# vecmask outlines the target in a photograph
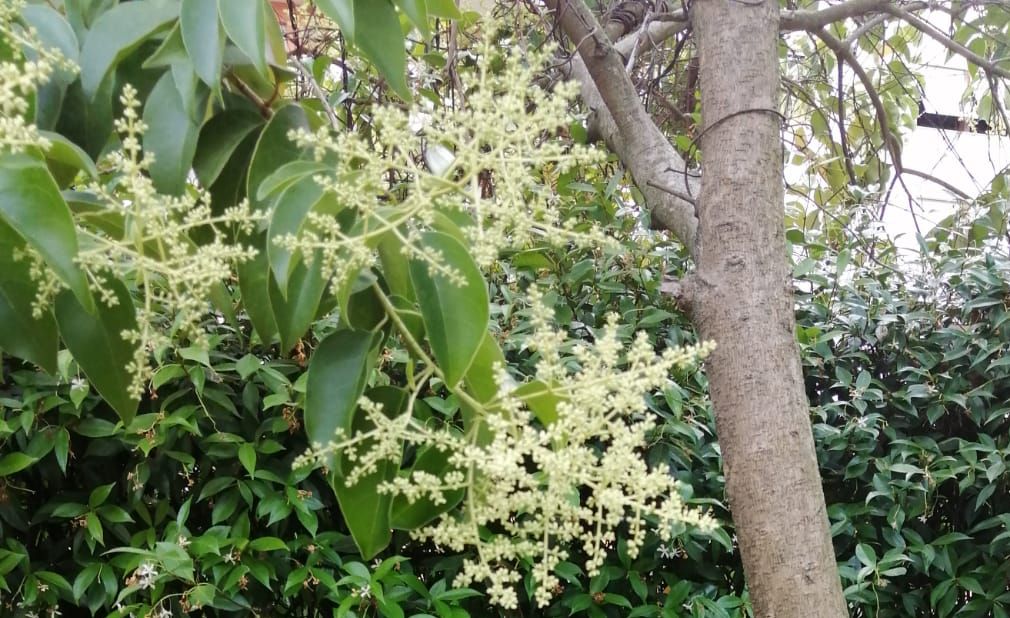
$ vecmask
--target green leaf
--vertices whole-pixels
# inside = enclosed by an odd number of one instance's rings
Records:
[[[390,507],[392,495],[378,492],[379,485],[395,477],[399,465],[398,461],[382,460],[374,472],[359,478],[352,487],[346,485],[340,472],[335,471],[331,479],[344,519],[363,558],[369,560],[387,546],[392,538],[390,523]],[[382,404],[384,413],[390,417],[398,415],[405,405],[407,397],[405,391],[392,387],[379,387],[367,393],[370,400]],[[374,426],[367,416],[359,410],[353,415],[350,436],[373,430]],[[355,446],[359,456],[374,447],[375,439],[368,439]],[[348,471],[356,464],[342,453],[339,470]]]
[[[185,84],[179,84],[174,70],[163,74],[148,97],[143,112],[143,120],[148,127],[143,136],[143,145],[145,152],[153,154],[154,158],[149,170],[153,184],[159,192],[177,196],[184,192],[187,178],[194,159],[202,117],[195,117],[187,111],[187,100],[196,102],[196,107],[201,108],[207,94],[205,87],[196,88],[197,82],[190,80]]]
[[[394,0],[395,3],[411,22],[421,33],[426,38],[430,36],[430,31],[428,21],[428,13],[426,4],[426,0]]]
[[[322,12],[338,23],[346,39],[358,48],[364,55],[379,71],[396,93],[405,100],[410,100],[411,96],[406,80],[406,53],[403,34],[397,12],[389,0],[324,0],[317,3]]]
[[[111,493],[111,491],[115,485],[115,483],[102,485],[96,488],[90,493],[88,503],[89,508],[94,509],[103,504]]]
[[[0,350],[37,364],[51,374],[55,374],[57,367],[58,334],[55,321],[50,311],[46,311],[38,318],[33,317],[32,305],[35,299],[37,286],[31,279],[28,262],[21,260],[14,260],[14,252],[24,246],[24,240],[0,218],[0,325]]]
[[[390,523],[392,528],[402,530],[413,530],[423,526],[454,507],[461,502],[464,496],[464,490],[461,489],[443,493],[444,502],[436,504],[428,497],[422,497],[410,502],[402,495],[396,495],[393,499],[390,510],[391,514]],[[442,477],[453,469],[449,462],[449,452],[443,452],[433,447],[429,447],[419,453],[412,467],[407,473],[419,471]]]
[[[347,330],[338,330],[328,336],[320,343],[312,357],[309,365],[305,407],[305,428],[310,443],[326,445],[334,440],[337,430],[341,430],[345,437],[350,435],[353,412],[364,389],[375,361],[374,334],[370,332]],[[330,468],[339,472],[339,462],[332,456]]]
[[[88,312],[93,311],[95,306],[84,274],[74,262],[78,251],[78,242],[71,212],[50,173],[42,163],[26,155],[18,154],[0,155],[0,218],[21,235],[46,261],[53,270],[72,291]]]
[[[41,4],[29,4],[21,7],[21,18],[36,31],[38,38],[45,47],[58,49],[68,61],[70,66],[79,66],[79,42],[71,26],[62,15],[51,7]],[[65,66],[57,67],[46,83],[40,85],[36,93],[35,122],[40,129],[52,128],[56,123],[63,108],[67,87],[77,79],[76,71]]]
[[[201,129],[193,162],[193,168],[202,185],[208,187],[214,184],[235,152],[247,137],[263,124],[263,119],[257,114],[248,110],[234,109],[220,112],[207,121]]]
[[[218,0],[217,4],[221,22],[227,35],[235,44],[251,61],[256,70],[264,77],[270,77],[269,68],[267,62],[266,11],[270,10],[262,0]]]
[[[420,244],[423,248],[440,256],[440,266],[455,270],[466,284],[460,285],[442,274],[430,272],[428,263],[418,260],[410,262],[410,276],[416,291],[428,338],[436,360],[444,375],[448,388],[455,388],[467,372],[482,343],[488,328],[489,304],[485,283],[477,266],[464,246],[449,235],[439,232],[423,233]]]
[[[8,476],[23,470],[36,462],[37,458],[28,455],[20,452],[16,452],[0,457],[0,477],[4,476]]]
[[[456,5],[455,0],[426,0],[428,13],[437,17],[449,19],[460,19],[462,15]]]
[[[81,81],[85,95],[89,100],[94,98],[102,83],[115,65],[153,34],[173,21],[178,15],[179,3],[162,0],[136,0],[118,4],[101,15],[95,22],[84,39],[80,62],[81,68]]]
[[[267,201],[257,198],[260,184],[283,165],[301,158],[304,151],[288,138],[288,133],[293,130],[309,128],[308,118],[304,110],[298,104],[290,104],[277,109],[258,139],[249,169],[247,180],[247,193],[254,208],[264,208]]]
[[[255,551],[285,551],[288,549],[286,544],[282,539],[275,537],[261,537],[250,541],[248,548]]]
[[[497,395],[498,387],[496,376],[496,367],[505,366],[505,358],[497,341],[490,332],[486,331],[475,356],[464,378],[466,386],[478,402],[485,403],[491,400]]]
[[[278,196],[270,221],[267,237],[267,251],[269,255],[271,270],[283,298],[287,298],[289,276],[298,262],[298,256],[286,247],[280,246],[277,240],[289,235],[298,235],[308,214],[323,197],[323,189],[315,182],[309,179],[291,185]]]
[[[253,258],[239,263],[236,268],[239,279],[239,286],[243,307],[248,314],[254,329],[262,342],[268,345],[273,341],[278,332],[277,324],[272,308],[270,289],[273,284],[265,244],[265,234],[258,237],[258,241],[248,241],[244,243],[256,247],[257,253]]]
[[[315,4],[319,7],[326,16],[335,21],[343,34],[348,40],[352,40],[355,36],[355,0],[316,0]]]
[[[122,338],[123,331],[137,329],[133,303],[123,282],[109,278],[102,281],[102,286],[111,292],[117,303],[113,306],[101,306],[94,316],[86,311],[71,294],[64,292],[58,295],[55,302],[56,316],[62,338],[73,356],[98,392],[119,415],[125,426],[134,417],[139,401],[131,396],[129,392],[132,376],[127,369],[134,359],[134,346]]]
[[[213,89],[219,88],[225,39],[217,14],[217,7],[214,1],[207,0],[181,0],[180,19],[181,33],[185,48],[192,62],[195,72],[203,82]]]
[[[558,414],[558,404],[565,399],[558,394],[547,384],[539,380],[535,380],[520,386],[513,391],[514,395],[522,399],[542,424],[547,425],[557,420]]]
[[[72,588],[72,594],[75,601],[81,601],[84,594],[97,577],[102,567],[102,563],[96,561],[84,568],[75,578]]]
[[[98,179],[98,171],[96,165],[85,151],[61,134],[47,131],[38,132],[50,142],[50,146],[44,153],[51,172],[57,180],[59,185],[64,187],[69,185],[77,175],[78,171],[83,171],[93,180]]]
[[[251,478],[255,478],[256,463],[257,457],[254,445],[247,443],[240,445],[238,452],[238,457],[240,462]]]
[[[269,299],[278,330],[282,350],[286,352],[292,349],[308,329],[314,320],[329,280],[322,275],[322,258],[317,254],[308,266],[304,261],[298,262],[290,276],[286,297],[281,291],[275,279],[270,276]]]

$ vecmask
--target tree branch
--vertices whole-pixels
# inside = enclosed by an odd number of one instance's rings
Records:
[[[867,73],[848,47],[825,30],[821,29],[813,33],[819,38],[835,53],[839,61],[844,61],[849,64],[853,71],[861,81],[874,108],[887,148],[891,155],[896,171],[900,174],[902,170],[900,146],[896,136],[892,133],[886,111],[872,81]]]
[[[828,7],[822,10],[788,10],[782,11],[780,19],[780,30],[789,31],[804,31],[815,32],[832,23],[873,13],[885,11],[885,6],[892,0],[850,0],[846,2]]]
[[[895,17],[902,19],[924,34],[935,40],[952,52],[964,58],[984,70],[987,74],[999,76],[1005,79],[1010,79],[1010,71],[1005,70],[943,34],[928,22],[903,7],[887,2],[882,10]]]
[[[698,191],[688,185],[685,161],[658,128],[644,108],[624,66],[624,58],[604,33],[593,14],[582,0],[545,0],[546,4],[567,36],[576,43],[581,61],[573,59],[570,76],[581,84],[583,103],[597,115],[601,133],[607,144],[620,158],[644,196],[654,224],[673,232],[682,243],[694,252],[697,221],[693,204],[668,191],[689,195]],[[677,22],[657,22],[647,31],[677,32],[685,27]],[[637,37],[626,37],[629,52],[635,45]]]

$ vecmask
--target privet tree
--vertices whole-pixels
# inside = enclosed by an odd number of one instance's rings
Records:
[[[631,530],[626,552],[641,546],[644,515],[666,539],[689,524],[708,530],[712,521],[686,506],[664,467],[647,467],[636,456],[653,427],[640,396],[664,382],[667,371],[704,357],[711,345],[656,354],[643,339],[624,346],[615,320],[595,334],[594,346],[572,345],[555,331],[535,289],[530,291],[535,374],[518,376],[488,331],[489,309],[483,274],[505,252],[536,247],[546,239],[588,247],[608,242],[603,229],[560,215],[557,179],[600,162],[599,151],[568,143],[556,128],[568,123],[572,87],[539,88],[555,49],[541,45],[553,35],[578,54],[560,65],[580,88],[591,136],[601,136],[627,169],[654,226],[670,230],[695,262],[695,272],[671,286],[704,340],[716,342],[708,371],[732,510],[756,616],[839,616],[846,611],[835,567],[795,341],[782,177],[784,120],[801,113],[811,126],[784,125],[822,179],[804,195],[843,223],[862,198],[901,178],[900,140],[916,108],[878,83],[913,84],[916,76],[872,59],[881,49],[911,61],[917,32],[936,39],[980,69],[993,113],[1002,118],[1000,49],[985,47],[1007,22],[998,7],[950,6],[951,37],[918,16],[930,6],[861,0],[784,10],[774,1],[700,0],[677,8],[630,1],[595,12],[580,0],[556,0],[506,7],[504,35],[486,26],[482,45],[467,42],[468,21],[450,1],[321,0],[314,5],[287,4],[286,35],[267,2],[138,1],[7,5],[3,10],[3,123],[0,127],[0,260],[3,316],[19,326],[0,333],[0,348],[52,372],[59,372],[59,339],[127,432],[153,432],[158,367],[175,358],[209,367],[213,344],[202,321],[211,305],[220,323],[252,322],[254,346],[305,360],[308,377],[292,390],[314,448],[300,463],[326,472],[359,552],[367,559],[388,546],[394,528],[451,548],[478,547],[455,581],[485,581],[494,603],[516,605],[514,561],[532,557],[540,604],[549,604],[558,566],[578,540],[591,573],[624,527]],[[187,551],[181,537],[137,551],[128,585],[119,595],[127,613],[165,607],[130,596],[156,586],[154,572]],[[335,34],[378,71],[377,96],[432,102],[414,113],[361,100],[369,68],[352,54],[337,62],[327,53]],[[190,576],[187,607],[213,602],[213,593]],[[455,407],[445,420],[418,400],[429,391]],[[21,471],[39,457],[30,452],[0,462],[5,474]],[[428,40],[450,36],[444,57],[425,55]],[[236,454],[253,475],[258,451],[245,444]],[[208,374],[198,366],[188,374],[201,391]],[[461,58],[460,44],[482,60],[474,65]],[[699,62],[675,62],[688,49]],[[435,17],[453,25],[432,31]],[[837,133],[824,130],[834,113]]]
[[[983,95],[986,107],[1002,126],[1008,126],[1000,102],[1005,93],[1006,69],[977,51],[1000,47],[993,35],[1007,25],[1007,15],[999,8],[853,0],[826,7],[780,9],[778,2],[741,2],[737,0],[696,0],[680,7],[626,1],[613,6],[603,27],[582,0],[547,0],[548,15],[575,45],[582,63],[572,67],[599,133],[622,159],[642,194],[655,224],[672,232],[684,244],[697,264],[694,274],[670,286],[704,337],[718,343],[708,373],[726,474],[726,487],[756,616],[841,616],[847,613],[837,573],[810,429],[804,385],[794,338],[793,300],[784,228],[782,126],[793,107],[780,103],[780,53],[797,39],[787,32],[804,32],[816,42],[804,51],[834,61],[838,69],[837,92],[805,92],[801,108],[813,107],[815,136],[837,159],[833,165],[847,173],[827,177],[836,195],[850,196],[851,187],[869,187],[881,196],[906,174],[930,177],[901,165],[900,128],[908,126],[917,97],[883,103],[878,88],[885,80],[908,83],[910,75],[888,75],[889,69],[865,58],[888,46],[907,59],[916,36],[927,36],[968,61],[989,91]],[[691,169],[646,113],[639,96],[652,74],[635,72],[635,59],[680,31],[676,49],[693,44],[700,61],[700,82],[695,82],[686,69],[687,89],[701,88],[700,115],[687,153],[700,149],[701,168]],[[855,104],[873,108],[876,131],[857,140],[845,110],[845,77],[856,77],[862,90]],[[944,33],[919,14],[932,7],[949,19],[951,34]],[[815,117],[828,118],[828,109],[837,110],[837,140]],[[819,191],[815,198],[820,208],[831,205]],[[860,123],[866,110],[855,111]],[[629,77],[639,75],[638,87]]]

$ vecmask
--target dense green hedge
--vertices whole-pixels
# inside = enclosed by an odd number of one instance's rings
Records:
[[[349,610],[360,616],[489,615],[479,591],[450,589],[461,558],[399,536],[378,561],[365,564],[356,554],[331,492],[318,472],[294,473],[290,463],[306,446],[300,420],[306,374],[299,358],[275,358],[270,349],[250,348],[243,334],[210,320],[214,346],[207,357],[185,348],[168,351],[136,419],[125,429],[105,403],[89,391],[69,357],[61,356],[59,377],[5,359],[0,428],[0,573],[6,616],[81,605],[102,616],[120,602],[124,615],[204,607],[207,614],[309,616]],[[1004,355],[1010,335],[1006,260],[990,255],[952,250],[934,259],[927,276],[900,275],[886,267],[848,267],[842,284],[831,283],[839,259],[823,252],[798,286],[798,327],[829,514],[853,616],[1005,616],[1010,597],[1010,499],[1006,462],[1010,449],[1010,356]],[[530,252],[515,258],[491,279],[503,349],[520,366],[530,356],[521,346],[526,310],[512,302],[516,291],[534,281],[549,287],[559,321],[575,335],[590,336],[601,315],[617,309],[631,328],[647,330],[659,347],[692,340],[685,321],[657,291],[664,266],[679,260],[656,249],[649,253]],[[749,608],[729,522],[712,540],[691,537],[670,548],[653,539],[633,561],[619,542],[600,575],[587,581],[575,564],[563,564],[556,602],[539,616],[745,616]],[[705,394],[704,373],[696,372],[650,398],[650,407],[665,420],[648,454],[649,460],[670,462],[697,499],[724,519],[719,451]],[[455,400],[431,392],[424,402],[437,414],[456,415]],[[404,371],[395,347],[381,366],[385,376]],[[538,615],[527,595],[517,615]],[[603,205],[589,214],[610,220]]]

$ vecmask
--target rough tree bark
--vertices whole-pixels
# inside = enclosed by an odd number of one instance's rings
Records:
[[[637,183],[659,191],[645,197],[662,201],[663,219],[691,250],[698,270],[681,289],[701,336],[719,345],[709,364],[708,374],[727,479],[727,492],[755,614],[758,618],[841,618],[847,614],[836,566],[816,458],[798,351],[795,344],[792,290],[785,243],[780,118],[777,112],[779,11],[777,0],[694,0],[690,16],[701,60],[703,174],[699,199],[684,199],[685,183],[671,188],[684,163],[666,141],[663,148],[656,147],[657,129],[642,108],[619,54],[582,0],[545,0],[562,29],[576,43],[586,73],[576,66],[571,73],[583,79],[583,97],[606,105],[607,142],[620,155]]]
[[[847,614],[839,581],[814,446],[800,360],[796,342],[791,277],[784,238],[781,123],[777,102],[779,83],[779,12],[778,1],[698,0],[693,4],[692,21],[700,56],[703,129],[701,144],[703,163],[696,256],[697,266],[693,317],[702,337],[718,342],[708,370],[719,442],[723,453],[728,495],[756,617],[836,618]]]

